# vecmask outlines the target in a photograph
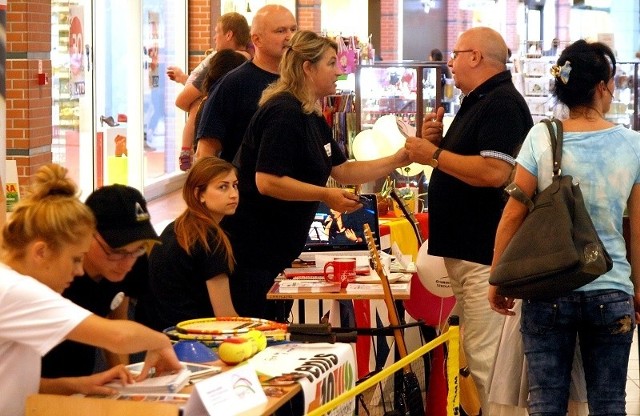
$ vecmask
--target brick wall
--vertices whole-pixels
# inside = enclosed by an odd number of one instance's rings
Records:
[[[297,13],[297,22],[300,29],[309,30],[319,33],[321,30],[321,0],[298,0]]]
[[[188,5],[188,67],[189,71],[193,70],[203,58],[205,51],[213,46],[213,33],[215,26],[216,19],[219,17],[220,1],[202,0],[189,0]],[[217,14],[213,18],[213,10],[217,10]]]
[[[52,106],[51,85],[39,86],[37,82],[38,61],[42,61],[43,71],[51,76],[51,64],[49,57],[51,46],[51,0],[10,0],[7,4],[7,15],[6,108],[7,159],[15,159],[18,167],[19,182],[22,189],[28,184],[30,176],[42,165],[51,161],[52,121]]]
[[[398,59],[398,6],[399,8],[398,0],[381,0],[380,5],[381,9],[380,14],[380,49],[379,53],[383,60],[384,61],[392,61]]]

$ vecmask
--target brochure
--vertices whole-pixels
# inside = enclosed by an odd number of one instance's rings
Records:
[[[191,376],[192,372],[185,367],[181,370],[167,373],[150,374],[146,379],[141,381],[123,385],[120,380],[115,380],[105,385],[116,390],[121,394],[146,394],[177,393],[188,384]],[[139,363],[135,363],[126,367],[140,370],[142,368]],[[132,370],[132,373],[136,374],[136,372]]]

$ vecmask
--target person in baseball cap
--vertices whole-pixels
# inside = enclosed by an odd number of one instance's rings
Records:
[[[112,248],[118,249],[134,242],[148,242],[152,244],[160,241],[158,236],[151,223],[150,215],[147,210],[146,200],[138,190],[129,186],[116,184],[103,187],[93,192],[85,202],[93,212],[96,218],[98,231],[103,240]]]
[[[99,316],[114,319],[128,319],[130,300],[138,298],[148,285],[148,260],[147,255],[155,244],[161,242],[153,227],[145,199],[137,189],[123,185],[116,184],[102,187],[90,194],[85,203],[94,213],[97,223],[97,231],[84,258],[83,265],[85,274],[75,279],[61,295]],[[84,376],[105,368],[96,368],[96,348],[71,341],[64,341],[45,356],[42,363],[42,376],[46,378]],[[127,357],[106,353],[107,368],[117,364],[128,364]]]

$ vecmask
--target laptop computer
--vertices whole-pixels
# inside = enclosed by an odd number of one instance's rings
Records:
[[[302,261],[309,262],[315,261],[315,256],[319,254],[329,256],[369,256],[367,243],[364,234],[364,224],[368,224],[372,231],[376,245],[380,249],[379,227],[376,194],[361,194],[364,207],[348,214],[343,214],[330,210],[328,206],[321,202],[318,207],[314,220],[311,224],[305,246],[299,257]]]

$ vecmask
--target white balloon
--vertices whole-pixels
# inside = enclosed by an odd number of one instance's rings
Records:
[[[406,140],[398,128],[398,121],[395,115],[389,114],[377,119],[373,126],[373,130],[382,134],[385,138],[390,149],[393,149],[392,154],[404,146]]]
[[[405,176],[415,176],[423,172],[424,166],[418,163],[414,162],[407,166],[401,167],[396,169],[397,172]]]
[[[428,239],[421,246],[417,255],[416,266],[418,276],[423,286],[431,293],[439,297],[445,298],[453,296],[453,292],[451,288],[449,277],[442,257],[434,256],[428,254]]]
[[[377,119],[373,126],[372,130],[383,135],[386,141],[386,145],[389,152],[386,156],[394,153],[405,145],[406,140],[405,135],[410,136],[415,136],[415,127],[411,126],[406,122],[399,119],[393,114],[388,114]],[[397,172],[405,176],[415,176],[421,173],[424,169],[423,165],[416,163],[411,163],[410,165],[395,169]]]
[[[352,148],[353,154],[356,160],[370,160],[377,159],[394,153],[386,149],[385,138],[380,133],[370,129],[362,131],[355,136],[352,143]]]

